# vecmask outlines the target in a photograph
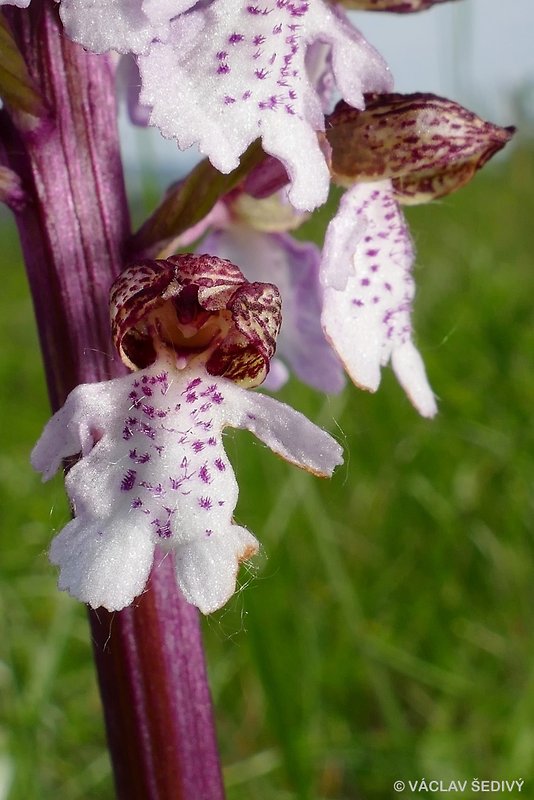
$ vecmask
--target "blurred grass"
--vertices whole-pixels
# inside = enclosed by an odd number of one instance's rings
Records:
[[[431,381],[440,398],[440,415],[433,423],[419,419],[386,369],[379,393],[372,397],[349,387],[339,398],[325,398],[292,381],[282,397],[330,429],[347,446],[347,463],[329,483],[294,471],[246,434],[228,434],[229,450],[242,485],[237,517],[260,537],[264,552],[241,578],[245,585],[228,607],[205,621],[205,636],[229,800],[389,800],[394,779],[525,778],[524,796],[534,796],[534,641],[532,636],[533,466],[534,333],[532,323],[533,270],[534,152],[518,148],[510,160],[484,172],[465,190],[435,205],[408,211],[418,250],[416,329]],[[55,576],[45,557],[51,535],[68,516],[60,480],[43,488],[27,464],[28,453],[49,413],[28,296],[12,231],[4,223],[0,382],[3,421],[0,480],[3,550],[0,584],[0,800],[113,798],[84,608],[55,590]]]

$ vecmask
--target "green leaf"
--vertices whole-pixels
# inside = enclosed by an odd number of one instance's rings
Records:
[[[13,109],[38,117],[43,116],[46,112],[45,103],[29,73],[25,61],[17,46],[7,22],[1,13],[0,16],[0,96],[5,103]]]
[[[147,257],[157,255],[168,243],[204,218],[218,200],[232,190],[243,180],[253,167],[257,166],[265,156],[258,139],[244,153],[238,167],[230,173],[222,174],[206,159],[199,163],[192,171],[185,180],[171,187],[163,201],[130,240],[130,252]]]

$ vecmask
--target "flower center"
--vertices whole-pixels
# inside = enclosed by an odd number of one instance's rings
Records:
[[[214,312],[205,311],[196,302],[196,309],[186,296],[182,304],[182,295],[179,298],[167,303],[148,314],[144,323],[146,331],[151,338],[158,355],[173,356],[173,361],[178,369],[182,369],[187,365],[205,363],[213,351],[228,335],[233,325],[231,313],[225,310]],[[198,292],[197,287],[187,287]],[[194,292],[184,292],[182,294],[191,294]]]

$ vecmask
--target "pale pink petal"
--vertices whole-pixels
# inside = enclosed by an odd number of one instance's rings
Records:
[[[337,89],[332,64],[332,49],[330,45],[321,42],[317,39],[308,49],[306,55],[305,64],[308,77],[311,83],[315,88],[320,98],[322,111],[326,114],[331,113],[340,95]]]
[[[315,425],[303,415],[289,406],[261,393],[248,391],[232,385],[231,390],[234,397],[234,408],[229,423],[232,427],[248,429],[272,450],[289,462],[318,476],[325,477],[331,476],[336,466],[343,464],[343,451],[341,446],[326,432]]]
[[[341,199],[339,209],[328,225],[323,246],[321,266],[321,280],[325,288],[331,288],[341,291],[345,289],[350,276],[354,274],[354,266],[353,257],[356,252],[358,244],[363,236],[368,223],[365,213],[360,207],[360,196],[357,192],[346,191]]]
[[[344,379],[342,366],[325,338],[320,323],[322,292],[319,282],[319,271],[320,251],[313,243],[299,242],[286,233],[272,234],[261,233],[245,225],[233,224],[227,230],[214,232],[202,242],[200,249],[230,260],[238,265],[250,281],[272,281],[279,289],[283,303],[282,323],[277,343],[277,355],[284,360],[299,379],[320,390],[329,393],[337,393],[344,387]],[[266,388],[273,388],[272,381]]]
[[[129,118],[133,124],[142,127],[147,127],[150,115],[150,109],[140,103],[139,98],[141,87],[141,80],[136,59],[132,54],[121,56],[116,73],[116,78],[119,96],[124,96]]]
[[[354,108],[364,108],[363,95],[374,92],[381,93],[391,91],[393,87],[393,77],[385,61],[352,24],[342,7],[330,7],[328,14],[324,14],[319,4],[315,5],[310,2],[310,34],[314,39],[331,45],[332,68],[337,86],[343,99]]]
[[[123,53],[131,52],[138,53],[147,51],[154,37],[165,36],[168,32],[168,22],[160,27],[153,25],[143,10],[141,0],[131,0],[127,4],[121,0],[94,0],[90,3],[85,0],[62,0],[60,7],[60,15],[67,34],[72,39],[93,52],[100,53],[113,49]]]
[[[277,392],[286,384],[289,379],[290,375],[289,371],[285,364],[280,359],[275,357],[271,360],[270,369],[268,374],[262,385],[262,388],[273,392]]]
[[[428,383],[422,361],[412,342],[411,309],[415,288],[411,272],[414,257],[413,248],[405,220],[394,198],[390,181],[356,184],[345,196],[337,216],[329,228],[323,254],[322,277],[325,288],[322,321],[325,334],[339,355],[353,381],[362,388],[375,391],[379,386],[381,369],[391,358],[397,376],[414,405],[423,416],[432,417],[437,410],[433,393]]]
[[[187,10],[195,5],[197,0],[142,0],[142,8],[148,19],[154,24],[165,23]]]
[[[79,385],[69,394],[64,405],[51,419],[47,424],[31,455],[31,463],[35,470],[42,473],[44,481],[49,480],[59,469],[63,460],[80,452],[84,457],[90,453],[95,443],[102,437],[104,430],[110,426],[115,414],[115,394],[111,389],[115,382]]]
[[[216,228],[226,226],[230,221],[230,216],[227,205],[222,201],[218,201],[202,220],[179,236],[173,243],[173,248],[185,248],[189,247],[200,238],[212,227]]]
[[[425,417],[432,418],[437,412],[437,404],[433,393],[428,383],[423,359],[411,340],[409,339],[393,350],[391,356],[391,363],[395,375],[416,409]]]
[[[155,40],[165,40],[169,34],[171,20],[195,5],[195,0],[108,0],[61,0],[60,15],[68,36],[91,51],[98,53],[114,50],[123,53],[144,53],[149,50],[151,42]]]

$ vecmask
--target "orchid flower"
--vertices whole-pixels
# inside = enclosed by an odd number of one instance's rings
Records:
[[[267,378],[280,331],[280,356],[304,379],[330,392],[342,383],[341,366],[326,339],[335,347],[355,381],[376,389],[382,364],[390,359],[417,406],[428,416],[436,409],[410,330],[412,248],[398,202],[442,195],[469,177],[492,147],[477,155],[477,123],[472,141],[458,146],[456,124],[441,126],[440,114],[420,115],[421,102],[375,102],[368,92],[389,92],[392,82],[386,65],[338,9],[320,0],[61,0],[24,11],[13,10],[0,17],[0,91],[3,103],[0,196],[16,213],[38,320],[52,402],[56,408],[75,384],[121,374],[116,359],[109,358],[104,292],[128,253],[134,261],[112,287],[112,337],[120,357],[134,373],[104,382],[78,385],[46,426],[31,458],[46,480],[63,465],[74,517],[53,540],[49,556],[59,567],[59,586],[95,609],[125,610],[111,618],[100,610],[90,616],[118,795],[125,798],[160,791],[169,796],[223,798],[196,612],[179,594],[206,613],[222,606],[234,591],[239,565],[255,553],[259,542],[233,518],[239,490],[222,442],[224,427],[247,428],[281,457],[317,475],[328,476],[341,461],[340,445],[299,413],[254,390]],[[141,99],[153,124],[182,147],[197,143],[211,161],[200,162],[131,238],[115,126],[112,59],[98,58],[71,44],[69,37],[94,53],[112,50],[135,57],[140,71]],[[315,245],[293,241],[289,233],[304,215],[326,199],[330,177],[349,189],[329,230],[322,262]],[[150,261],[186,230],[190,244],[209,222],[212,230],[203,246],[239,260],[252,283],[231,263],[215,256],[180,256]],[[408,12],[425,8],[441,0],[343,0],[347,7]],[[336,93],[348,103],[342,115],[330,114]],[[288,202],[262,200],[285,186]],[[284,327],[280,328],[280,294],[271,281],[279,282],[284,298]],[[285,365],[280,359],[273,364],[280,384]],[[23,9],[30,0],[9,0]]]
[[[353,107],[362,108],[364,92],[389,90],[392,86],[390,72],[380,56],[342,14],[321,0],[263,0],[259,5],[243,0],[217,0],[192,10],[193,0],[137,1],[126,6],[118,0],[62,0],[60,11],[68,36],[96,53],[110,49],[137,55],[142,79],[141,102],[151,108],[150,123],[157,126],[166,138],[174,138],[182,150],[196,143],[220,172],[227,173],[238,167],[239,158],[253,141],[261,137],[264,150],[282,160],[290,179],[289,198],[297,209],[311,209],[326,201],[329,183],[328,169],[317,133],[325,129],[320,97],[306,72],[307,51],[317,42],[327,43],[332,49],[332,70],[340,93]]]
[[[501,128],[483,120],[454,102],[428,94],[417,93],[410,95],[396,94],[368,97],[365,112],[358,112],[341,102],[329,119],[328,139],[332,148],[331,167],[333,180],[349,189],[342,198],[338,212],[328,226],[321,260],[321,278],[324,288],[323,329],[356,385],[374,392],[379,387],[381,367],[391,361],[394,372],[413,404],[423,417],[433,417],[437,411],[435,399],[427,379],[422,359],[412,340],[411,310],[415,289],[412,273],[414,250],[400,203],[415,204],[441,197],[463,186],[486,161],[509,141],[514,128]]]
[[[221,439],[225,426],[248,429],[280,456],[317,475],[328,476],[341,461],[341,448],[330,436],[288,406],[248,388],[261,382],[267,372],[280,319],[279,294],[272,284],[246,282],[238,269],[229,262],[210,257],[178,256],[167,261],[141,263],[126,270],[113,287],[112,304],[114,342],[127,365],[141,368],[131,375],[106,382],[78,386],[47,425],[33,452],[32,462],[47,480],[58,470],[63,460],[81,453],[81,457],[66,475],[66,488],[76,516],[53,540],[49,558],[60,567],[59,587],[91,606],[118,610],[130,604],[144,589],[153,563],[156,545],[161,553],[173,553],[177,581],[185,598],[206,614],[222,606],[234,592],[239,562],[250,558],[258,549],[257,539],[245,528],[234,523],[232,516],[238,499],[238,486]]]

